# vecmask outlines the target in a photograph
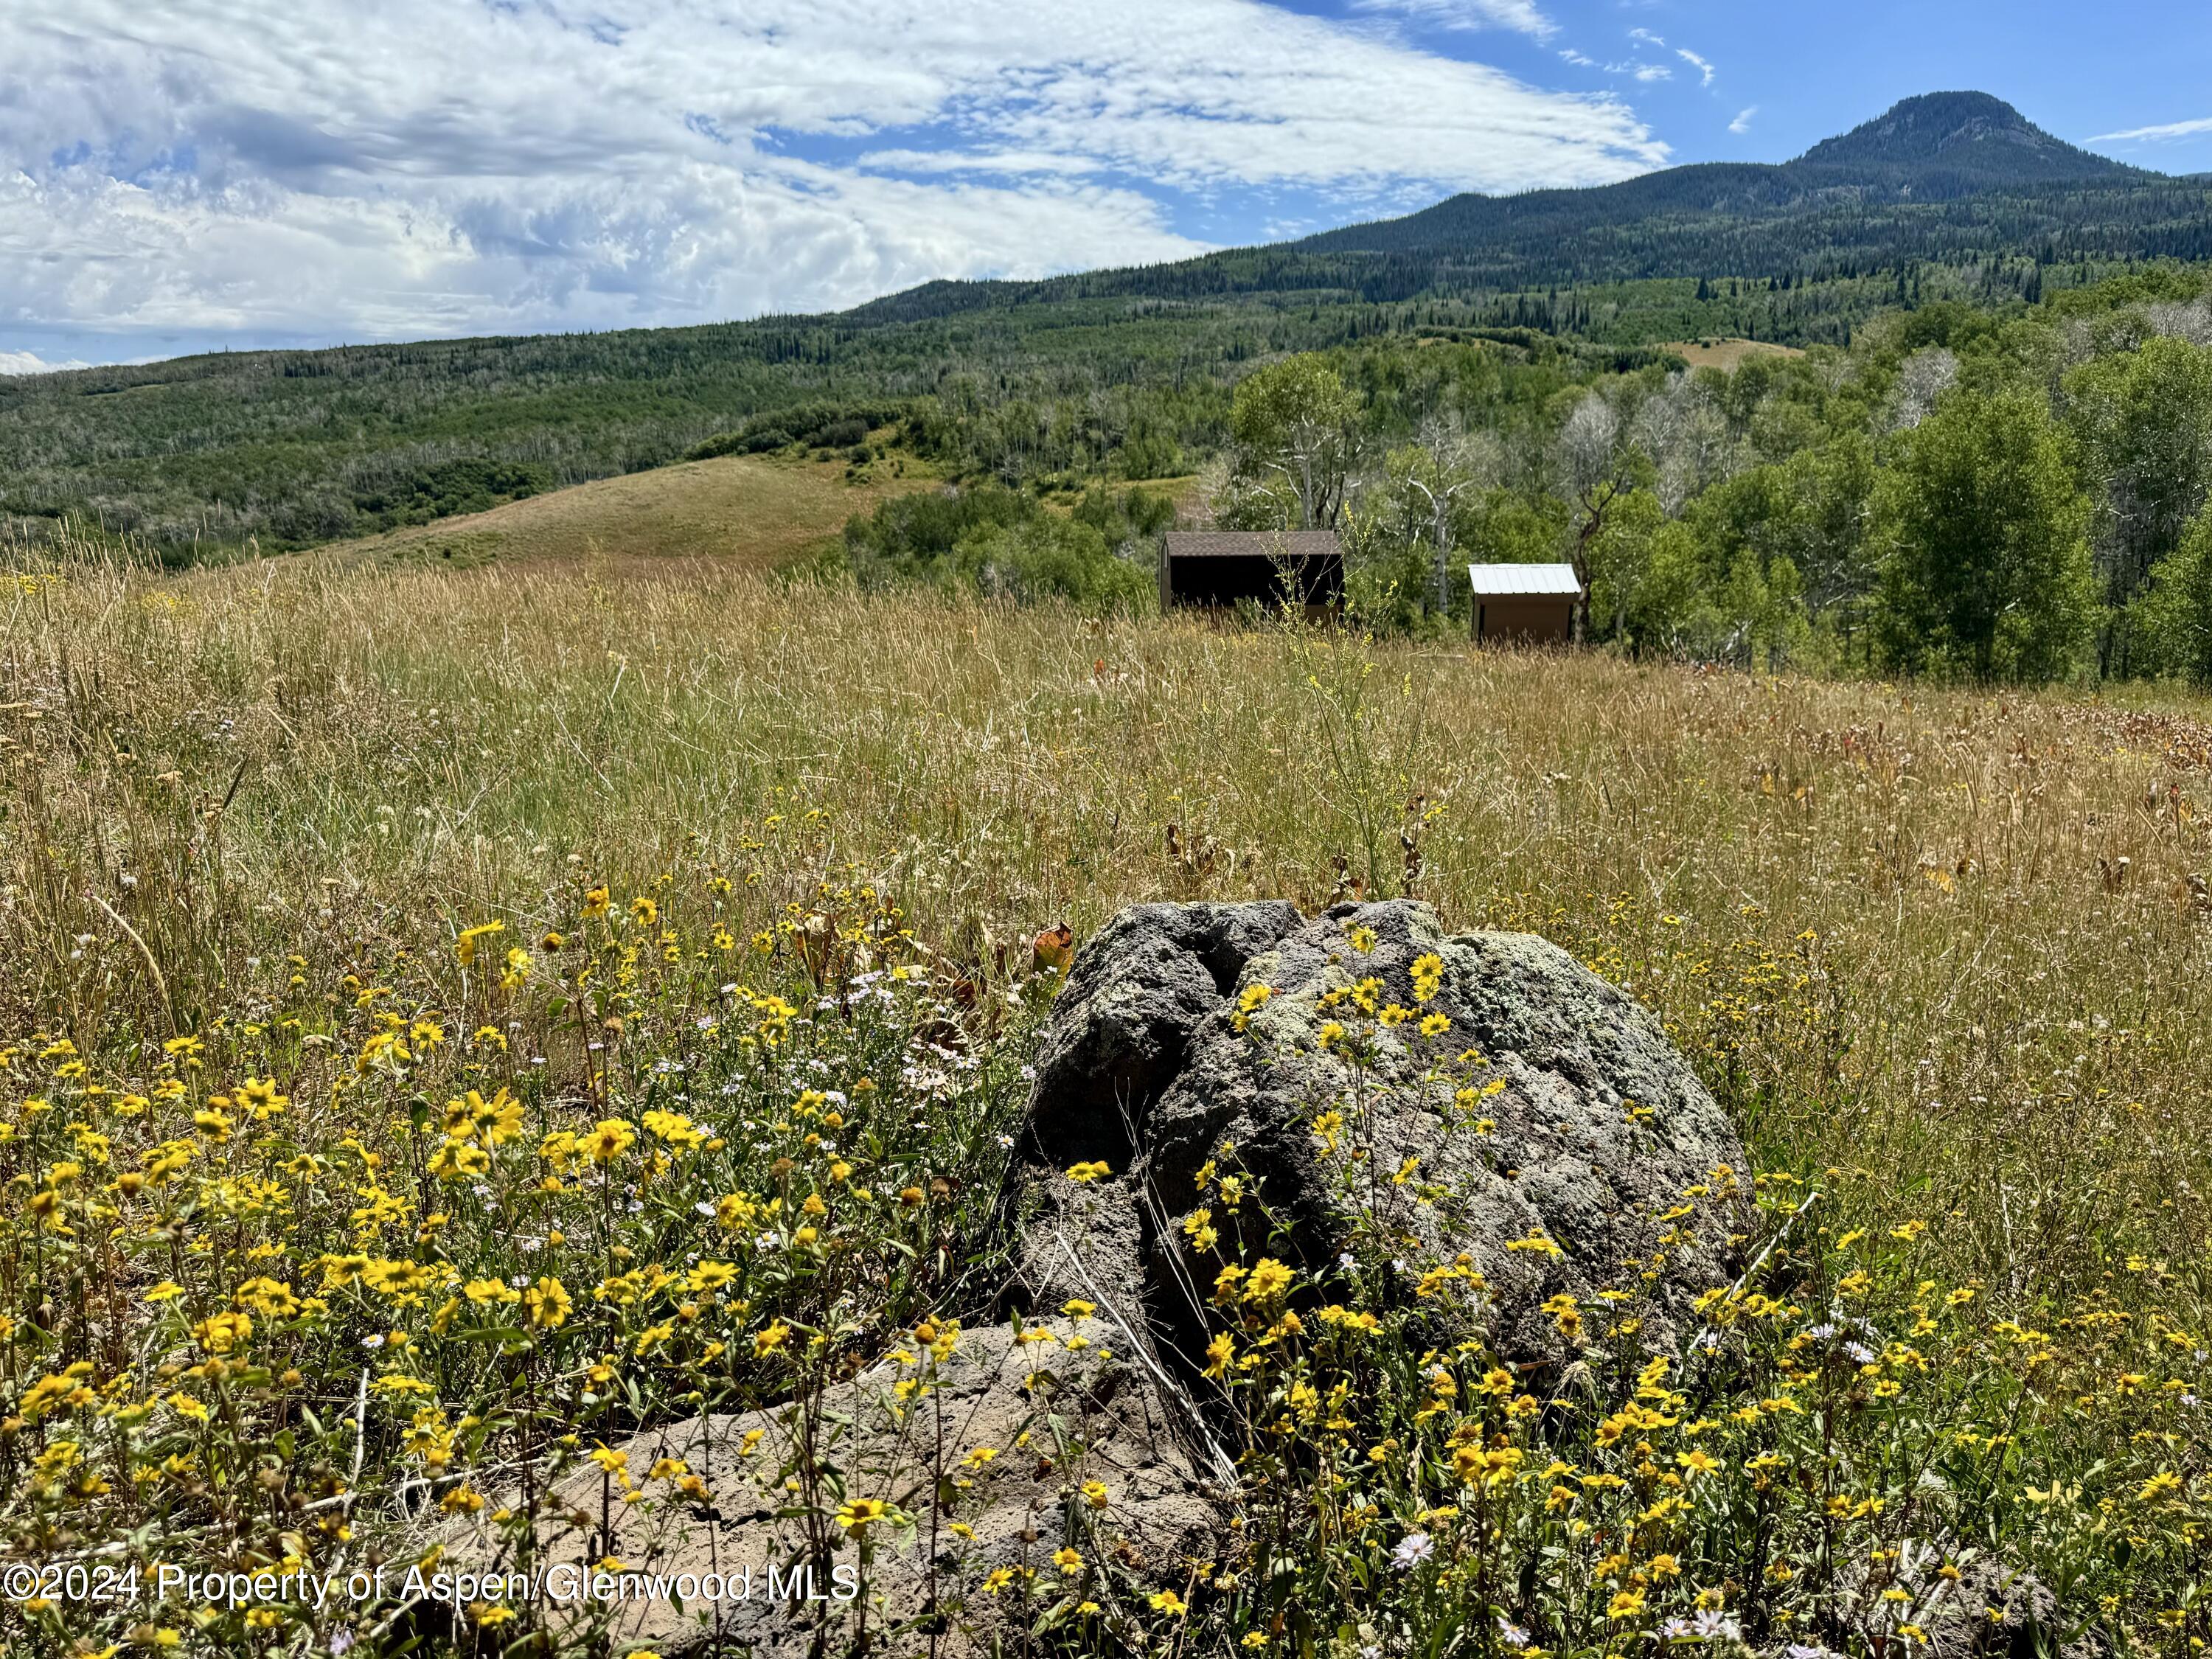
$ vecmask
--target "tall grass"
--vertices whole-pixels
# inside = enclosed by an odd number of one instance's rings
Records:
[[[371,928],[416,942],[491,914],[542,927],[576,874],[635,885],[696,847],[744,870],[752,913],[764,918],[837,871],[860,871],[897,896],[922,935],[989,969],[1063,918],[1084,932],[1120,905],[1148,898],[1417,892],[1459,925],[1532,927],[1556,935],[1659,1010],[1778,1157],[1863,1165],[1959,1210],[1953,1247],[1984,1271],[2074,1281],[2136,1248],[2203,1266],[2212,1048],[2204,787],[2212,732],[2199,709],[1709,675],[1611,659],[1367,646],[1357,641],[800,591],[706,570],[615,584],[550,571],[374,574],[275,563],[164,580],[111,565],[15,583],[0,631],[9,888],[0,914],[9,1018],[194,1025],[307,941]]]
[[[2201,708],[1774,680],[1572,656],[1393,646],[1292,626],[1251,630],[850,593],[677,566],[619,580],[550,568],[377,571],[310,559],[164,577],[118,558],[82,558],[9,576],[0,588],[0,1036],[22,1057],[108,1055],[126,1072],[176,1073],[179,1038],[251,1045],[315,1025],[375,1074],[380,984],[471,1024],[505,1006],[456,947],[464,930],[496,921],[551,964],[580,949],[623,988],[611,1005],[575,966],[514,1049],[550,1055],[580,1132],[626,1102],[586,1041],[617,1049],[649,1097],[653,1052],[750,935],[805,988],[826,984],[832,939],[883,954],[895,919],[967,1011],[983,1022],[1030,964],[1032,936],[1064,919],[1081,935],[1123,903],[1158,898],[1418,895],[1456,926],[1531,928],[1554,937],[1654,1007],[1746,1130],[1758,1170],[1824,1186],[1818,1239],[1905,1225],[1911,1279],[1982,1287],[2006,1310],[2143,1321],[2146,1342],[2204,1328],[2212,1267],[2203,1199],[2212,1177],[2205,783],[2212,734]],[[388,1079],[402,1148],[438,1133],[434,1115],[407,1125],[402,1076]],[[492,1085],[509,1063],[477,1054],[452,1087]],[[21,1197],[65,1188],[33,1164],[8,1164]],[[326,1133],[357,1128],[344,1087],[331,1084]],[[617,928],[627,896],[666,893],[667,934],[648,905]],[[592,1245],[615,1263],[620,1218],[608,1212]],[[2124,1449],[2082,1428],[2081,1462]],[[577,933],[596,893],[613,933]]]

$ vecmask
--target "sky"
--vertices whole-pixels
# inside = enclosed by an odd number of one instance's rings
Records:
[[[2212,6],[2179,0],[2087,9],[2071,0],[12,0],[0,9],[0,374],[228,349],[678,324],[836,309],[937,277],[1015,276],[1171,259],[1411,210],[1455,192],[1604,184],[1663,166],[1717,159],[1784,161],[1921,91],[1987,90],[2064,139],[2165,173],[2212,171]]]

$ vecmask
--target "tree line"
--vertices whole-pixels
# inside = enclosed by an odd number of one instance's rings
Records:
[[[1231,447],[1213,506],[1218,523],[1247,528],[1334,526],[1346,537],[1357,601],[1379,626],[1419,632],[1465,626],[1467,562],[1568,559],[1588,586],[1590,637],[1640,655],[2028,684],[2076,678],[2179,677],[2212,685],[2212,289],[2201,273],[2160,270],[2113,281],[2013,315],[1948,301],[1880,317],[1850,347],[1752,356],[1731,372],[1658,365],[1559,387],[1534,419],[1497,420],[1467,398],[1448,399],[1413,422],[1367,394],[1357,363],[1342,353],[1290,357],[1246,377],[1233,396]]]
[[[72,516],[133,537],[178,562],[217,550],[285,550],[477,509],[524,494],[668,464],[696,453],[768,453],[776,437],[813,449],[846,449],[844,424],[909,410],[914,442],[951,469],[1026,487],[1079,489],[1089,477],[1165,477],[1191,470],[1227,445],[1230,393],[1249,369],[1284,354],[1315,350],[1389,359],[1399,347],[1443,341],[1509,348],[1504,356],[1587,376],[1649,365],[1666,342],[1727,334],[1796,344],[1849,344],[1855,330],[1886,309],[1954,301],[2002,313],[2111,274],[2100,264],[2046,265],[2023,253],[1881,268],[1853,259],[1776,276],[1594,278],[1526,289],[1474,276],[1450,254],[1420,264],[1410,254],[1312,257],[1263,250],[1223,258],[1266,261],[1282,283],[1173,297],[1083,283],[1033,303],[1001,284],[947,298],[943,283],[833,318],[778,318],[691,328],[211,355],[0,381],[0,528],[33,537]]]

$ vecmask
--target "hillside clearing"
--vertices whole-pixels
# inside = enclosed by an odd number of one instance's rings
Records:
[[[1680,356],[1692,368],[1712,368],[1730,373],[1747,361],[1759,357],[1797,358],[1806,355],[1801,349],[1744,338],[1712,338],[1693,341],[1662,343],[1656,349]]]
[[[880,499],[928,484],[928,469],[908,458],[899,464],[880,459],[853,475],[842,461],[736,456],[678,464],[573,486],[501,505],[484,513],[460,515],[337,545],[331,550],[376,563],[477,565],[600,558],[633,561],[704,558],[744,569],[765,569],[800,556],[838,532],[849,515],[871,510]]]

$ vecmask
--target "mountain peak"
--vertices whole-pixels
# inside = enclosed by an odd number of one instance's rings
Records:
[[[2138,171],[2070,145],[2031,123],[2013,106],[1986,93],[1939,92],[1906,99],[1877,118],[1811,149],[1795,166],[1906,176],[1919,174],[1968,185],[2124,177]]]

